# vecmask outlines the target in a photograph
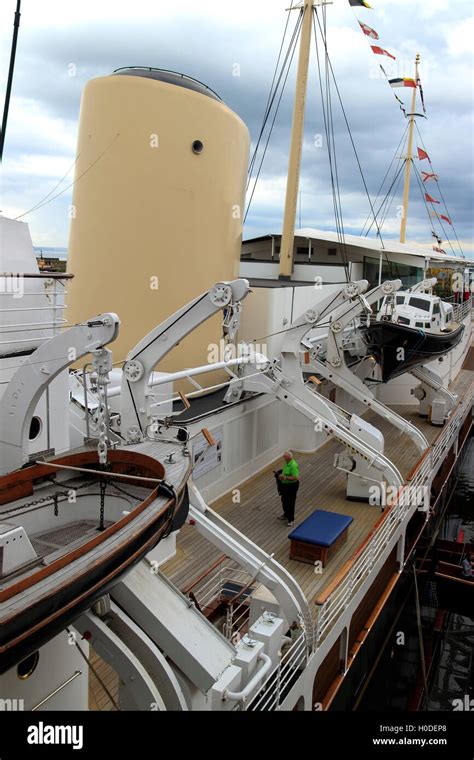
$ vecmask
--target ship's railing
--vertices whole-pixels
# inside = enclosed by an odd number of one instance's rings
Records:
[[[472,405],[474,393],[472,391],[467,393],[456,411],[456,414],[451,416],[450,418],[446,423],[441,433],[433,443],[431,449],[431,464],[433,465],[437,463],[449,446],[450,439],[459,427],[460,421],[465,415],[466,410]]]
[[[336,578],[317,600],[318,610],[315,634],[315,644],[317,648],[350,603],[356,593],[399,530],[400,523],[416,511],[423,499],[423,489],[427,488],[431,476],[447,451],[474,401],[474,391],[469,391],[445,425],[439,436],[407,479],[394,503],[382,517],[353,557],[345,564]]]
[[[226,620],[224,624],[222,632],[227,639],[234,642],[243,634],[244,630],[248,623],[248,616],[249,608],[246,597],[239,597],[240,601],[238,603],[230,602],[226,609]]]
[[[66,320],[63,313],[67,307],[64,302],[67,291],[66,286],[67,280],[72,279],[73,275],[66,273],[5,273],[0,273],[0,346],[5,347],[9,345],[25,343],[31,344],[49,340],[53,336],[65,325]],[[40,281],[44,287],[40,290],[29,289],[27,284],[31,281]],[[19,333],[29,334],[27,338],[17,338]],[[39,336],[34,334],[40,331],[47,334]],[[41,313],[41,318],[35,319],[35,315]]]
[[[305,666],[307,661],[307,648],[305,635],[303,632],[281,655],[278,665],[270,674],[255,697],[249,703],[245,710],[250,711],[263,711],[276,710],[282,702]]]
[[[193,599],[204,614],[212,612],[222,603],[226,603],[225,618],[223,626],[223,634],[230,640],[241,634],[248,621],[248,599],[250,592],[254,590],[256,584],[252,576],[224,555],[201,576],[182,592]]]
[[[453,304],[453,320],[459,323],[463,321],[466,317],[470,315],[474,306],[474,300],[471,296],[471,298],[460,304]]]

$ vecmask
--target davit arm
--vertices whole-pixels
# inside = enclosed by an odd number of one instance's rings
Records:
[[[248,294],[250,290],[248,281],[244,279],[237,279],[232,281],[216,283],[213,287],[180,309],[146,335],[129,353],[123,368],[121,392],[121,435],[129,443],[138,442],[145,436],[150,417],[147,396],[147,390],[151,373],[157,364],[184,338],[201,324],[221,310],[224,311],[223,333],[233,338],[239,326],[241,308],[240,303]]]
[[[1,450],[0,473],[4,474],[22,466],[28,460],[28,432],[34,410],[43,393],[56,376],[78,359],[90,353],[94,356],[95,361],[101,361],[105,352],[110,353],[103,347],[117,338],[120,322],[116,314],[105,313],[88,321],[69,328],[44,343],[25,359],[10,381],[0,402],[0,446]]]

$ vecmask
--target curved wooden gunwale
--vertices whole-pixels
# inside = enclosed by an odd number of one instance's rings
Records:
[[[127,515],[76,549],[58,558],[49,565],[38,570],[26,578],[18,581],[0,592],[0,604],[56,572],[104,542],[131,522],[149,506],[158,497],[158,487],[155,487],[145,499]],[[159,462],[141,453],[119,450],[109,452],[109,460],[112,465],[121,465],[129,468],[146,470],[141,473],[145,478],[153,475],[161,480],[164,475],[164,466]],[[90,464],[98,465],[97,453],[91,451],[70,455],[53,461],[59,464],[78,466]],[[42,465],[36,465],[19,472],[25,482],[29,482],[33,494],[33,482],[46,476],[51,477],[51,469]],[[14,485],[12,478],[16,473],[11,473],[0,480],[0,489],[4,487],[5,478]],[[158,517],[169,508],[168,501],[160,511]],[[112,477],[114,470],[104,472],[104,477]],[[138,481],[134,480],[132,484],[137,485]]]
[[[149,516],[142,517],[140,527],[135,530],[129,525],[123,540],[108,549],[107,544],[98,546],[102,556],[96,556],[97,548],[91,554],[91,563],[86,555],[78,558],[82,566],[64,581],[50,587],[31,604],[10,616],[5,625],[3,640],[0,646],[0,673],[4,672],[66,627],[80,614],[111,589],[125,573],[145,556],[165,536],[182,506],[187,493],[186,483],[191,471],[191,461],[188,465],[175,489],[176,498],[163,498],[164,502],[159,509],[150,511]],[[160,476],[164,474],[163,465],[146,455],[119,450],[113,453],[116,467],[121,463],[130,470],[131,459],[136,468],[137,463],[147,467],[147,475]],[[86,464],[97,464],[95,452],[88,453]],[[159,485],[146,499],[147,504],[158,495]],[[133,513],[119,522],[119,529],[129,523]],[[104,530],[97,538],[107,541]],[[38,470],[32,467],[34,479],[38,477]],[[140,512],[146,509],[145,505],[140,504]],[[71,562],[72,552],[67,557]],[[39,581],[36,573],[33,580]]]
[[[18,661],[19,656],[15,656],[15,652],[21,651],[21,657],[27,656],[29,651],[24,651],[30,641],[31,652],[51,637],[44,632],[53,628],[53,636],[57,631],[54,626],[59,630],[70,623],[80,612],[89,607],[91,603],[105,593],[111,585],[155,546],[167,529],[168,520],[157,528],[154,533],[119,564],[115,566],[92,585],[83,590],[53,612],[34,623],[0,646],[0,673],[4,672],[13,662]],[[108,561],[122,552],[122,547],[118,547],[107,557]],[[157,517],[157,522],[168,508],[172,500],[168,500]],[[88,571],[93,574],[105,561],[96,562]],[[180,507],[184,494],[184,489],[176,508]],[[49,598],[57,594],[59,590],[54,590],[49,594]],[[71,579],[67,585],[77,581],[77,577]],[[134,542],[132,536],[128,543]],[[65,588],[64,583],[61,590]],[[42,601],[47,601],[47,597]]]

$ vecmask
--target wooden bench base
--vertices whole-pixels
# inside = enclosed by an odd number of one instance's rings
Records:
[[[347,542],[349,525],[329,547],[316,544],[290,539],[290,559],[312,564],[316,561],[321,561],[323,568],[328,561],[339,549],[343,545]]]

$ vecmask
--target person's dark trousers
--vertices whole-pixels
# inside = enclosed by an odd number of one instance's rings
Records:
[[[280,470],[274,471],[274,475],[276,482],[277,490],[280,497],[281,497],[281,493],[282,485],[280,479],[279,481],[279,476],[280,476],[282,472],[281,468]]]
[[[293,482],[285,483],[280,484],[281,491],[280,493],[282,501],[283,512],[288,522],[293,522],[295,514],[295,505],[299,484],[298,480]]]

